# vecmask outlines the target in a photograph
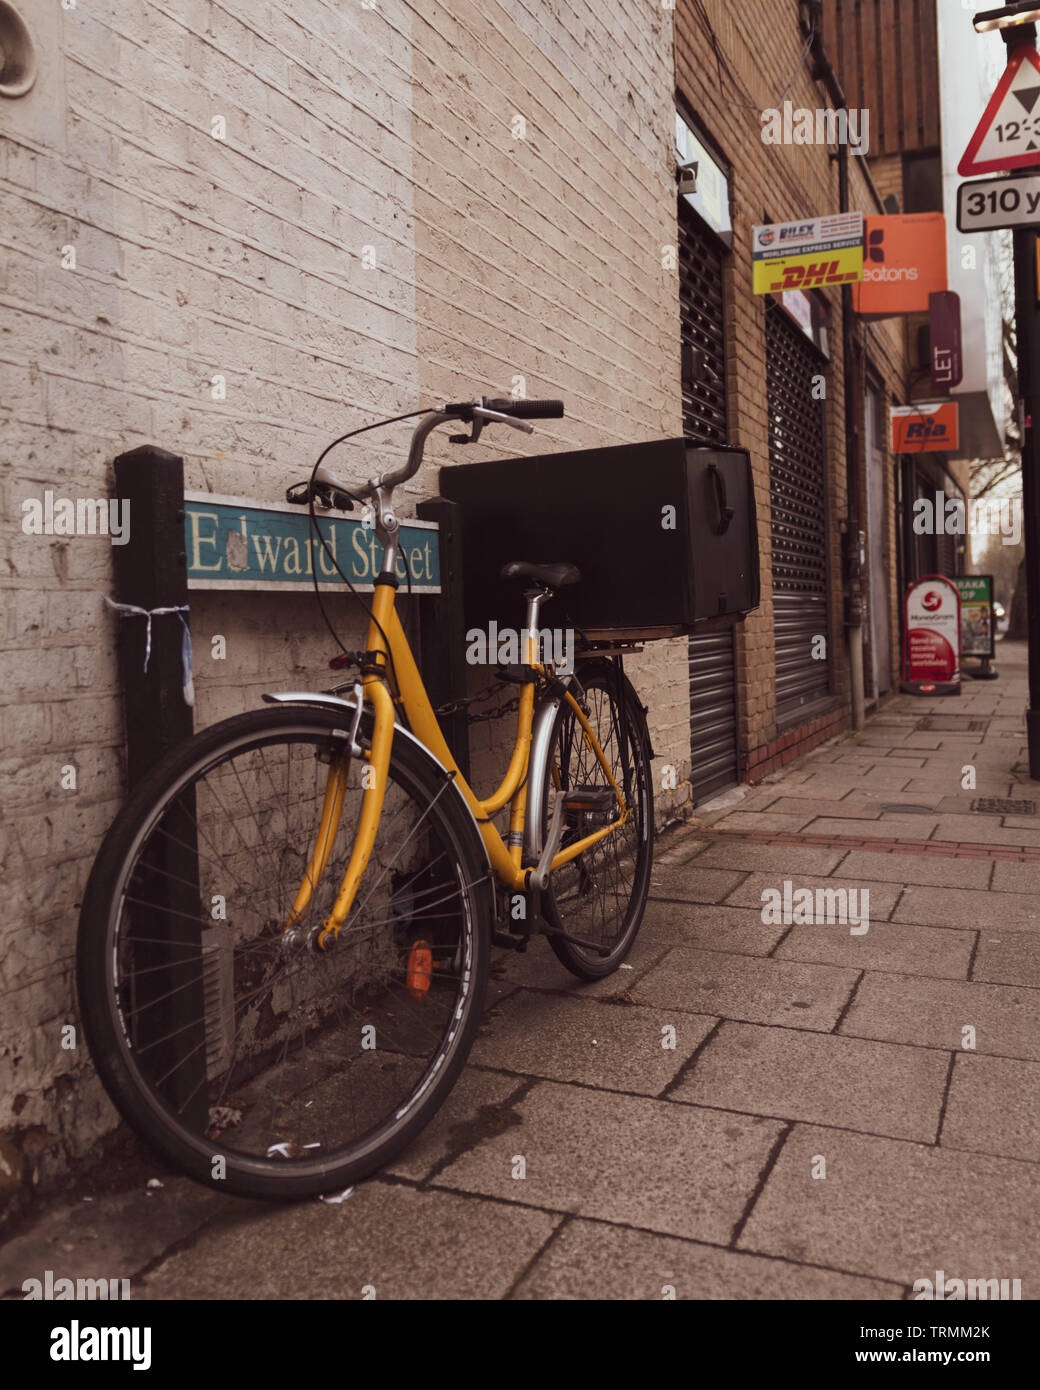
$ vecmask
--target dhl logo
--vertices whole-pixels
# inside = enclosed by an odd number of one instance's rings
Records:
[[[858,243],[852,246],[825,251],[794,253],[768,258],[762,257],[754,261],[753,284],[754,294],[769,293],[776,295],[786,291],[811,289],[816,287],[854,283],[862,276],[862,245]]]
[[[834,284],[853,282],[860,278],[860,271],[842,271],[840,259],[826,262],[811,263],[807,266],[795,265],[786,265],[781,279],[771,282],[768,287],[770,293]]]

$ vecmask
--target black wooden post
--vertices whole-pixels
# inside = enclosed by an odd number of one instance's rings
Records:
[[[113,547],[119,600],[147,609],[188,603],[184,518],[183,459],[153,446],[144,446],[118,456],[114,463],[117,497],[129,501],[130,543]],[[153,619],[151,654],[147,673],[143,671],[146,619],[128,616],[121,621],[119,656],[125,701],[128,791],[132,791],[165,751],[193,734],[193,710],[184,701],[182,690],[182,625],[174,614]]]
[[[422,617],[420,645],[423,679],[434,708],[467,694],[467,665],[465,659],[465,627],[461,530],[461,508],[457,503],[438,497],[421,502],[416,509],[419,519],[437,522],[439,530],[438,541],[441,594],[428,597]],[[471,775],[467,714],[463,710],[439,719],[442,731],[462,773],[468,781]]]
[[[207,1119],[206,1070],[201,933],[208,919],[201,907],[195,793],[191,788],[174,803],[154,831],[129,891],[133,953],[129,1018],[139,1062],[155,1086],[197,1127]],[[115,459],[116,495],[129,505],[129,543],[113,547],[119,601],[149,610],[188,603],[184,518],[183,459],[160,449],[144,445]],[[144,671],[147,620],[142,615],[120,617],[119,662],[124,694],[128,789],[131,793],[154,764],[170,748],[193,734],[193,714],[183,695],[182,651],[183,629],[180,616],[169,614],[153,618],[149,669]]]

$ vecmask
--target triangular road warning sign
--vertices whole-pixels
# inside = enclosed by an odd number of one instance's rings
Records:
[[[966,176],[1040,165],[1040,56],[1031,44],[1018,45],[1011,53],[1005,69],[958,166],[958,174]]]

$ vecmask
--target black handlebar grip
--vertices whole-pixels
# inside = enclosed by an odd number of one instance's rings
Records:
[[[493,399],[486,402],[488,408],[504,414],[508,414],[521,418],[537,419],[560,418],[564,417],[564,402],[560,400]]]

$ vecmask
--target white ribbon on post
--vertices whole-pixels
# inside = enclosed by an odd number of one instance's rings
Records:
[[[177,613],[182,625],[182,656],[183,694],[185,702],[188,706],[194,706],[194,697],[192,653],[189,627],[183,615],[190,610],[189,605],[175,606],[162,606],[149,610],[136,605],[114,601],[102,593],[102,598],[109,607],[125,616],[142,616],[146,618],[146,637],[143,670],[147,672],[150,659],[152,640],[152,618]]]

